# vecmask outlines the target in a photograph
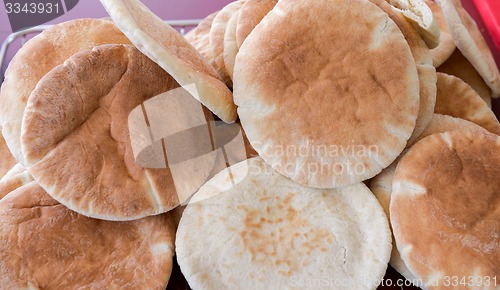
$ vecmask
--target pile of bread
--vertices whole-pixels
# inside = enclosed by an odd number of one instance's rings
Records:
[[[4,140],[0,138],[0,289],[164,289],[169,282],[174,254],[191,289],[376,289],[390,264],[413,284],[426,289],[499,289],[500,274],[500,123],[491,109],[491,98],[500,97],[500,75],[490,50],[474,22],[457,0],[239,0],[208,16],[184,37],[165,23],[138,0],[100,0],[111,19],[79,19],[55,25],[27,42],[10,62],[0,94],[0,123]],[[200,102],[201,122],[213,131],[214,120],[242,124],[246,156],[233,156],[231,151],[217,150],[216,141],[211,140],[213,152],[180,162],[193,168],[192,195],[179,194],[174,161],[155,168],[141,166],[132,147],[131,111],[143,110],[145,131],[153,132],[156,120],[151,114],[174,114],[176,120],[192,120],[172,102],[151,102],[155,97],[177,89],[185,89],[187,98]],[[161,155],[169,156],[165,136],[153,136]],[[222,160],[225,170],[214,172],[215,164]],[[181,133],[182,122],[167,125]]]

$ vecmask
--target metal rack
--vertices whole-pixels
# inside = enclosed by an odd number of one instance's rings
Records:
[[[18,39],[21,39],[21,46],[27,41],[29,35],[33,34],[37,34],[52,26],[53,25],[41,25],[35,27],[26,29],[18,32],[11,33],[3,42],[0,48],[0,69],[3,69],[7,52],[11,44]],[[201,19],[194,19],[190,20],[169,20],[164,22],[177,29],[178,29],[181,34],[184,35],[186,31],[186,28],[193,27],[197,25],[201,22]],[[0,82],[3,81],[3,73],[0,77]]]

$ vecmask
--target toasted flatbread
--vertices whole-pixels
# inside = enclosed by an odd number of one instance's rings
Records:
[[[492,91],[492,97],[496,98],[500,97],[500,73],[492,54],[486,42],[473,19],[463,7],[460,0],[437,0],[443,11],[451,33],[455,41],[456,46],[461,52],[470,62],[481,76]]]
[[[437,99],[435,108],[435,112],[439,114],[449,115],[471,121],[481,126],[494,134],[500,135],[500,124],[494,113],[472,88],[462,80],[456,77],[442,73],[438,73],[437,92]]]
[[[212,24],[214,19],[218,12],[214,12],[206,17],[199,23],[197,27],[190,31],[185,35],[186,40],[208,61],[206,62],[213,63],[213,57],[211,53],[211,49],[209,41],[209,35]]]
[[[225,6],[217,15],[214,20],[210,30],[209,40],[210,42],[211,52],[214,60],[212,64],[228,86],[232,87],[232,80],[229,74],[224,61],[224,44],[225,32],[229,22],[231,18],[243,5],[245,1],[234,1]]]
[[[433,67],[432,58],[429,50],[417,31],[406,18],[384,0],[370,0],[390,16],[399,28],[407,41],[413,56],[416,65],[419,78],[420,99],[419,112],[416,120],[416,124],[411,136],[406,144],[409,148],[422,133],[428,125],[433,117],[436,98],[436,83],[437,77],[435,68]]]
[[[22,117],[30,94],[35,88],[40,79],[53,68],[61,64],[77,52],[88,50],[102,44],[129,44],[130,42],[120,30],[111,21],[99,19],[77,19],[55,25],[29,40],[17,53],[11,61],[5,73],[5,79],[0,92],[0,116],[2,133],[10,150],[17,161],[24,164],[20,142]]]
[[[174,252],[175,230],[173,223],[168,215],[162,215],[129,222],[113,222],[97,220],[85,217],[70,210],[53,199],[34,181],[13,191],[0,201],[0,282],[3,288],[12,289],[163,289],[167,286],[171,271]]]
[[[419,32],[423,40],[424,40],[428,47],[432,49],[438,47],[440,40],[440,28],[437,21],[434,16],[432,11],[429,7],[424,0],[388,0],[387,2],[397,9],[403,15],[408,19]]]
[[[404,155],[398,165],[394,176],[390,208],[391,224],[398,249],[405,264],[414,275],[421,280],[427,289],[450,289],[446,284],[447,277],[493,277],[498,276],[500,255],[498,244],[498,221],[500,217],[500,179],[494,177],[500,176],[500,136],[489,133],[461,132],[454,131],[429,136],[421,140]],[[487,284],[475,279],[465,289],[497,289],[499,285]]]
[[[235,61],[238,52],[238,48],[236,40],[236,32],[237,22],[239,14],[239,10],[233,14],[227,25],[225,32],[224,39],[224,46],[223,55],[225,67],[228,74],[232,81],[233,78]]]
[[[425,0],[425,2],[429,7],[433,13],[434,17],[437,22],[441,32],[438,46],[432,49],[431,48],[431,53],[433,64],[436,68],[445,62],[452,54],[456,48],[456,46],[453,38],[449,31],[448,25],[445,18],[443,13],[440,7],[435,0]]]
[[[424,132],[419,136],[419,140],[433,134],[451,131],[472,132],[478,132],[483,133],[487,132],[485,129],[471,122],[461,119],[439,114],[435,114],[431,122]],[[392,192],[392,186],[393,178],[399,159],[392,164],[371,180],[370,184],[370,188],[382,206],[390,221],[390,203]],[[401,258],[394,241],[390,260],[389,264],[407,279],[418,286],[417,278],[411,272]],[[401,157],[405,154],[403,153]]]
[[[269,12],[275,6],[278,1],[276,0],[247,0],[240,10],[239,16],[237,22],[236,38],[238,49],[242,45],[244,41],[251,32]]]
[[[163,95],[179,87],[178,83],[160,67],[131,45],[105,45],[75,55],[62,65],[55,68],[43,78],[31,95],[24,115],[22,141],[23,153],[28,171],[41,186],[55,199],[74,211],[90,217],[108,220],[132,220],[169,211],[188,199],[208,178],[215,160],[215,154],[210,146],[210,123],[213,119],[211,114],[186,92],[179,95]],[[198,156],[188,155],[193,151],[187,151],[188,157],[180,160],[171,159],[184,151],[175,148],[176,140],[182,140],[181,148],[190,150],[196,145],[208,144],[210,150]],[[203,139],[181,138],[183,132],[207,137]],[[152,149],[144,158],[137,149]],[[198,125],[199,131],[186,131]],[[146,143],[146,147],[137,146]]]
[[[492,105],[492,91],[484,81],[483,79],[472,65],[462,54],[459,49],[455,49],[455,50],[448,60],[440,66],[437,70],[444,73],[455,76],[461,79],[471,86],[488,105],[491,109]]]
[[[181,218],[176,239],[177,259],[183,273],[192,289],[333,289],[377,289],[377,279],[384,277],[391,250],[391,238],[386,216],[373,195],[363,183],[339,189],[322,190],[299,185],[276,172],[259,157],[235,165],[217,175],[203,186],[194,197],[196,201],[188,204]],[[308,285],[305,281],[314,281],[322,278],[325,272],[336,284]],[[241,274],[242,268],[246,274]]]
[[[322,0],[311,2],[280,1],[245,40],[237,55],[234,76],[234,94],[241,122],[251,144],[263,159],[279,172],[301,184],[314,187],[329,188],[345,186],[371,178],[393,162],[405,147],[414,129],[419,109],[419,82],[416,66],[408,44],[398,27],[385,12],[370,2],[362,0],[353,2]],[[386,56],[390,50],[391,57]]]
[[[185,40],[183,36],[152,12],[138,0],[100,0],[104,7],[116,24],[138,49],[166,71],[182,86],[188,89],[192,96],[199,101],[224,121],[228,123],[234,122],[237,117],[236,109],[231,92],[221,80],[214,68]]]

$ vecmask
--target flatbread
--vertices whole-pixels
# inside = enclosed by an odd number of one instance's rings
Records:
[[[485,129],[471,122],[461,119],[439,114],[435,114],[430,124],[418,139],[420,140],[430,135],[438,133],[443,133],[449,131],[474,132],[487,132]],[[370,185],[370,189],[383,207],[384,211],[389,219],[390,221],[390,203],[392,192],[392,184],[395,171],[400,158],[392,164],[371,180]],[[418,284],[417,279],[411,272],[401,258],[400,254],[393,239],[393,247],[389,264],[408,280],[415,284]],[[400,157],[404,156],[405,151]]]
[[[419,79],[420,99],[419,112],[416,120],[416,124],[411,136],[407,143],[407,147],[411,146],[429,124],[433,116],[436,99],[436,82],[437,78],[435,68],[433,67],[431,55],[429,50],[425,43],[420,36],[418,32],[405,17],[400,14],[395,8],[390,5],[384,0],[370,0],[390,16],[399,28],[407,41],[413,56],[417,69]]]
[[[209,41],[209,35],[212,24],[214,19],[218,12],[218,11],[209,15],[200,22],[197,27],[190,31],[185,35],[186,40],[206,59],[208,63],[213,63],[213,57],[211,53],[211,49]]]
[[[187,206],[181,219],[177,233],[176,242],[177,259],[183,273],[192,289],[333,289],[377,289],[376,281],[384,276],[391,251],[390,232],[386,217],[381,207],[366,186],[361,183],[340,189],[321,190],[302,186],[279,174],[258,157],[235,165],[217,175],[203,186],[193,198],[197,200]],[[322,279],[327,273],[331,283],[311,286],[305,282]]]
[[[237,117],[236,109],[231,92],[221,80],[219,75],[179,33],[152,12],[138,0],[100,0],[104,7],[116,24],[138,49],[170,74],[180,85],[184,87],[199,101],[225,122],[230,123],[234,122]],[[197,86],[189,86],[193,84]]]
[[[470,62],[481,76],[492,91],[492,97],[496,98],[500,97],[500,73],[490,50],[487,44],[473,19],[462,6],[460,0],[439,0],[439,3],[445,15],[451,33],[455,41],[457,47]]]
[[[186,92],[177,98],[173,95],[159,95],[179,87],[175,80],[156,64],[131,45],[105,45],[75,55],[63,64],[54,69],[43,78],[31,95],[24,115],[22,141],[24,155],[28,171],[34,178],[52,197],[72,210],[90,217],[108,220],[132,220],[169,211],[188,199],[207,179],[212,169],[216,154],[208,151],[204,154],[174,161],[171,155],[190,154],[194,146],[211,143],[209,122],[213,121],[211,114]],[[181,138],[186,130],[199,127],[203,130],[189,131],[207,137],[204,139]],[[138,144],[146,143],[152,151],[143,158],[136,150]],[[179,146],[189,151],[183,151],[175,146],[175,140],[185,140]],[[161,124],[169,124],[168,129]]]
[[[244,41],[253,30],[269,12],[275,6],[278,1],[276,0],[247,0],[240,10],[239,16],[237,21],[236,40],[239,49]]]
[[[9,149],[1,133],[0,134],[0,178],[1,178],[17,163],[15,159]]]
[[[214,60],[212,64],[228,86],[232,88],[232,79],[231,79],[225,64],[224,61],[224,40],[226,28],[232,16],[241,8],[245,1],[234,1],[225,6],[217,15],[214,20],[211,28],[209,38],[212,56],[213,56]]]
[[[0,117],[2,132],[7,144],[16,160],[24,165],[20,142],[22,117],[29,96],[40,79],[53,68],[61,64],[72,55],[78,52],[91,49],[96,46],[103,44],[129,44],[129,41],[113,23],[107,20],[93,19],[77,19],[55,25],[47,29],[27,42],[12,59],[5,73],[5,79],[0,92]]]
[[[262,158],[280,173],[303,185],[324,188],[339,187],[357,183],[375,176],[401,153],[414,129],[419,107],[419,86],[417,70],[408,44],[398,28],[388,15],[373,4],[364,0],[352,2],[322,0],[318,1],[279,2],[246,39],[237,56],[234,77],[234,94],[241,122],[252,145]],[[392,57],[386,57],[389,50]]]
[[[500,220],[500,179],[496,178],[500,175],[500,136],[488,133],[465,133],[457,131],[431,135],[417,143],[399,162],[394,177],[390,208],[391,222],[397,246],[403,260],[413,274],[422,280],[427,289],[450,289],[446,284],[447,277],[471,277],[495,277],[499,274],[500,248],[498,244],[498,220]],[[498,289],[498,285],[488,284],[474,279],[468,289]]]
[[[0,181],[0,200],[14,190],[20,187],[33,181],[33,179],[23,166],[17,163]]]
[[[228,74],[231,79],[233,79],[235,60],[238,52],[238,48],[236,40],[236,31],[237,23],[239,12],[235,12],[229,21],[226,28],[224,38],[224,48],[223,55],[225,67]]]
[[[446,21],[445,17],[439,5],[433,0],[425,0],[425,2],[431,10],[437,22],[441,32],[440,37],[439,43],[437,47],[431,50],[433,65],[437,68],[442,64],[451,56],[454,51],[456,47],[454,40],[452,36],[449,31],[448,25]]]
[[[422,38],[430,49],[436,48],[439,44],[440,40],[440,29],[438,23],[434,17],[431,9],[429,8],[424,0],[388,0],[387,2],[397,9],[397,10],[409,20],[418,31]]]
[[[437,98],[435,109],[436,113],[458,117],[475,123],[495,134],[500,135],[500,124],[494,113],[472,88],[459,78],[441,73],[438,73],[438,80],[437,85],[438,89]]]
[[[116,222],[102,221],[88,218],[71,211],[51,198],[35,181],[17,189],[0,201],[0,235],[2,242],[0,246],[0,284],[7,289],[135,289],[143,288],[152,289],[165,289],[171,273],[174,251],[175,229],[169,215],[162,215],[129,222]]]
[[[436,69],[441,72],[458,77],[464,81],[471,86],[488,105],[491,109],[492,105],[491,98],[492,94],[491,90],[476,70],[472,65],[462,54],[459,49],[455,49],[455,50],[449,59],[442,65]]]

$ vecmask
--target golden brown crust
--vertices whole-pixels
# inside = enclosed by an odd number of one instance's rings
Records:
[[[454,40],[449,31],[448,25],[446,21],[445,17],[439,5],[433,0],[425,0],[425,2],[431,10],[438,25],[441,31],[440,36],[439,43],[436,48],[431,49],[431,53],[433,61],[433,66],[438,67],[446,61],[452,54],[456,47]]]
[[[71,211],[51,198],[35,181],[12,192],[0,201],[0,235],[2,239],[0,246],[0,284],[7,289],[79,289],[83,288],[104,289],[165,289],[171,273],[174,249],[175,231],[173,223],[168,215],[162,215],[129,222],[109,222],[88,218]]]
[[[448,60],[437,69],[438,72],[442,72],[451,75],[453,75],[461,79],[471,86],[488,105],[491,109],[491,98],[492,94],[490,89],[483,79],[472,65],[462,54],[459,49],[455,49],[455,50]]]
[[[390,209],[392,225],[398,248],[404,261],[413,273],[424,281],[428,289],[449,289],[445,284],[445,276],[470,277],[468,276],[495,277],[500,273],[500,249],[498,245],[498,220],[500,220],[500,178],[500,136],[488,133],[478,133],[449,132],[440,134],[434,134],[418,142],[401,160],[397,167],[394,178]],[[496,289],[497,285],[487,284],[477,284],[475,289]]]
[[[240,10],[240,15],[237,22],[236,40],[237,42],[238,48],[240,48],[244,41],[251,32],[272,9],[278,1],[276,0],[247,0]]]
[[[494,134],[500,135],[500,124],[492,110],[487,105],[471,87],[463,81],[455,76],[447,75],[443,73],[438,73],[438,78],[437,85],[438,91],[435,112],[439,114],[449,115],[471,121],[481,126]]]
[[[29,173],[25,169],[22,165],[18,164],[10,170],[0,181],[0,200],[11,192],[20,187],[34,180]]]
[[[223,52],[224,54],[224,38],[227,25],[232,16],[241,8],[245,1],[234,1],[225,6],[216,16],[212,24],[210,31],[209,40],[210,44],[211,52],[213,59],[212,65],[217,71],[222,78],[229,87],[232,87],[232,81],[227,70],[225,66]]]
[[[214,19],[218,12],[218,11],[209,15],[200,22],[197,27],[192,30],[185,35],[186,39],[189,43],[195,47],[198,52],[210,63],[214,62],[209,41],[210,30]]]
[[[413,56],[416,65],[419,78],[420,94],[420,100],[419,111],[416,122],[415,128],[406,146],[410,147],[429,124],[433,116],[436,99],[436,80],[437,78],[435,69],[432,64],[432,58],[429,50],[419,33],[410,22],[402,14],[398,12],[384,0],[370,0],[390,16],[399,28],[407,41]]]
[[[151,169],[143,168],[136,164],[129,135],[128,118],[132,110],[150,98],[179,87],[175,80],[161,68],[132,46],[124,45],[107,45],[77,54],[45,76],[30,97],[23,121],[23,151],[29,171],[40,184],[54,198],[71,209],[91,217],[114,220],[128,220],[165,212],[180,204],[170,168]],[[203,158],[198,168],[201,173],[206,169],[202,164]],[[210,164],[204,164],[210,169]]]
[[[140,0],[101,0],[101,2],[116,24],[138,49],[165,70],[181,85],[185,87],[195,84],[197,89],[189,89],[189,93],[225,122],[232,123],[237,119],[236,107],[233,101],[233,95],[214,68],[188,43],[184,37],[150,10]]]
[[[13,155],[20,163],[24,163],[21,153],[20,141],[22,116],[29,96],[40,79],[53,68],[61,64],[72,55],[83,50],[89,50],[96,46],[103,44],[130,44],[130,42],[120,30],[110,21],[98,19],[77,19],[56,25],[46,30],[29,41],[22,47],[11,61],[6,72],[0,95],[0,113],[2,132]]]
[[[496,98],[500,96],[500,73],[488,45],[482,35],[473,19],[463,7],[460,0],[438,0],[443,11],[452,35],[455,41],[456,46],[475,68],[492,91],[492,97]]]
[[[389,17],[375,5],[367,1],[344,2],[323,0],[311,2],[292,3],[288,1],[279,2],[246,39],[237,57],[235,71],[234,93],[240,119],[250,141],[261,157],[271,164],[275,169],[299,183],[317,187],[335,187],[351,184],[374,176],[393,161],[404,148],[415,126],[419,100],[418,77],[414,61],[407,43],[399,29]],[[377,146],[379,153],[359,158],[348,153],[343,156],[328,154],[325,150],[311,154],[279,154],[279,150],[306,148],[319,149],[332,146],[346,150],[359,146],[369,151]],[[362,174],[350,174],[348,162],[352,164],[361,164],[366,171]],[[308,171],[308,167],[318,169],[322,164],[333,165],[325,170]],[[322,25],[326,21],[332,24],[327,29]],[[386,54],[389,49],[393,53],[389,59]],[[304,19],[308,20],[308,25],[304,25]]]

